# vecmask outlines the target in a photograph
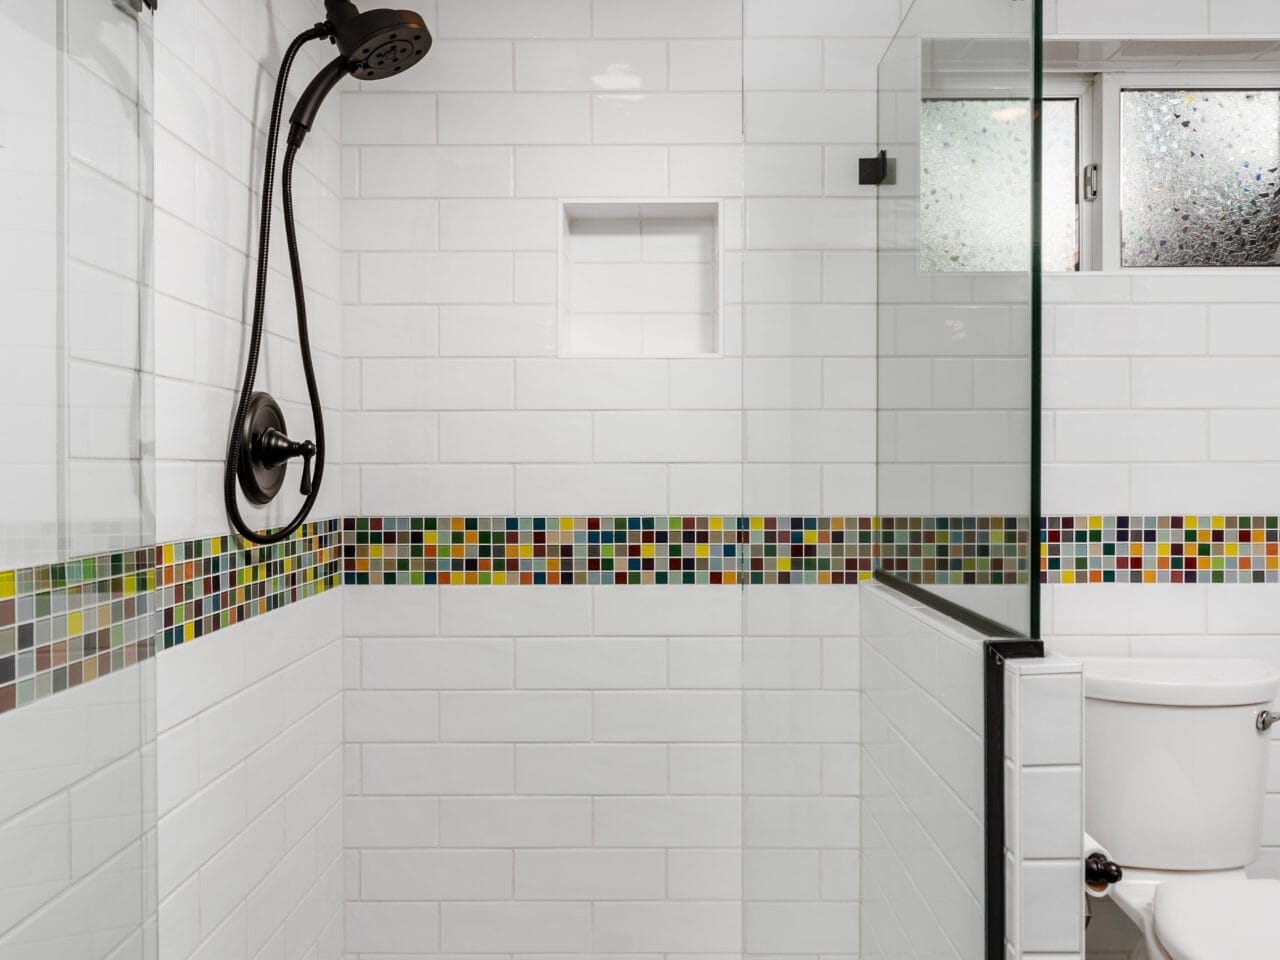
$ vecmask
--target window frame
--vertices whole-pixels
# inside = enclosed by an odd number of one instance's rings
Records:
[[[1083,171],[1086,165],[1097,161],[1091,159],[1096,138],[1095,84],[1096,73],[1074,71],[1069,73],[1046,75],[1043,91],[1043,100],[1076,100],[1077,129],[1076,134],[1075,180],[1079,260],[1075,271],[1048,271],[1057,275],[1098,270],[1095,252],[1098,248],[1096,218],[1094,214],[1095,203],[1083,199]],[[936,101],[1014,101],[1021,99],[992,85],[958,90],[931,90],[920,98],[921,103]]]
[[[1047,74],[1044,79],[1043,100],[1075,100],[1077,104],[1077,126],[1076,175],[1075,179],[1078,214],[1078,232],[1079,258],[1076,273],[1090,272],[1098,269],[1096,252],[1099,248],[1098,226],[1095,215],[1096,202],[1084,199],[1083,184],[1084,169],[1090,164],[1096,162],[1094,147],[1098,134],[1096,128],[1095,94],[1096,74],[1074,73]],[[1056,274],[1071,271],[1052,271]]]
[[[1247,270],[1280,272],[1280,268],[1273,265],[1243,266],[1177,266],[1165,267],[1123,266],[1122,259],[1121,178],[1120,173],[1121,138],[1121,93],[1126,90],[1280,90],[1280,75],[1275,72],[1243,71],[1123,71],[1097,73],[1098,104],[1095,131],[1101,149],[1097,151],[1101,180],[1095,214],[1098,270],[1114,273],[1196,273]]]

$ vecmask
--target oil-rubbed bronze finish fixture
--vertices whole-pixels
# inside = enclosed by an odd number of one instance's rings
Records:
[[[243,432],[247,442],[247,455],[240,458],[238,471],[241,490],[250,501],[259,505],[266,505],[277,495],[283,484],[288,461],[299,456],[303,458],[303,472],[300,489],[302,496],[308,496],[313,492],[312,463],[318,449],[312,441],[293,441],[287,435],[287,426],[280,406],[265,392],[255,392],[250,401]]]
[[[295,222],[292,187],[294,161],[327,94],[348,74],[370,81],[394,76],[424,59],[433,41],[422,17],[412,11],[377,9],[362,13],[348,0],[325,0],[327,19],[298,35],[287,48],[278,71],[266,147],[254,308],[245,375],[232,423],[224,476],[224,500],[229,520],[237,533],[254,544],[278,543],[290,537],[309,516],[321,487],[325,463],[324,423],[308,333],[305,296]],[[339,55],[323,68],[302,93],[292,114],[281,172],[282,204],[297,319],[299,345],[314,428],[314,440],[299,441],[289,438],[281,409],[269,395],[254,389],[262,345],[276,154],[289,70],[302,46],[310,40],[326,38],[338,47]],[[291,520],[275,530],[255,531],[244,519],[239,508],[237,484],[250,502],[262,506],[272,501],[282,487],[289,460],[299,457],[304,461],[300,491],[305,501]]]
[[[1086,885],[1098,889],[1102,889],[1110,885],[1120,882],[1123,878],[1123,870],[1121,866],[1110,860],[1103,853],[1093,853],[1085,860],[1085,877]]]

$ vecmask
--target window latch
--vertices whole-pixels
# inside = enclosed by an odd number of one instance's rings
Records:
[[[1100,185],[1099,170],[1098,164],[1087,164],[1083,169],[1082,184],[1082,195],[1084,200],[1093,201],[1097,199]]]

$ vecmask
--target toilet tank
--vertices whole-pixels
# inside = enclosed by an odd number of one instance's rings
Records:
[[[1280,671],[1264,662],[1228,659],[1090,658],[1083,660],[1085,696],[1085,828],[1124,867],[1172,870],[1213,870],[1243,867],[1258,857],[1267,771],[1269,734],[1257,731],[1258,712],[1270,706],[1280,686]]]

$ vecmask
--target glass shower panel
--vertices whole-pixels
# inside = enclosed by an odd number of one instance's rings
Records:
[[[1038,511],[1034,395],[1039,255],[1032,239],[1040,186],[1037,175],[1036,3],[1025,0],[914,0],[878,68],[877,147],[887,153],[887,174],[877,191],[877,575],[924,616],[899,616],[880,596],[868,597],[863,619],[861,686],[861,955],[865,960],[924,955],[976,960],[1005,957],[1002,831],[1001,790],[989,788],[992,765],[983,713],[985,639],[1035,635],[1038,629],[1032,548]],[[1052,244],[1057,263],[1075,257],[1073,206],[1062,199],[1055,208],[1065,223]]]
[[[152,162],[152,52],[148,11],[142,10],[140,0],[65,0],[66,57],[63,82],[65,167],[63,281],[65,396],[64,489],[64,552],[68,557],[131,549],[154,542],[151,274]]]
[[[743,313],[742,403],[745,417],[744,522],[740,544],[745,603],[742,651],[744,836],[742,854],[743,956],[755,960],[822,956],[842,960],[859,954],[859,742],[858,584],[871,573],[875,443],[875,203],[873,190],[857,186],[859,146],[875,138],[874,47],[856,3],[824,5],[822,15],[796,15],[789,4],[748,4],[748,42],[744,45],[746,234],[740,285]]]
[[[0,864],[0,960],[46,957],[73,960],[157,956],[154,739],[154,628],[150,276],[152,15],[130,0],[0,0],[0,34],[11,42],[0,72],[0,289],[0,410],[4,424],[0,471],[6,496],[0,504]]]
[[[56,558],[60,511],[58,494],[62,392],[59,314],[60,246],[59,196],[64,159],[60,152],[59,72],[61,68],[58,5],[2,0],[0,19],[12,48],[0,66],[0,178],[4,215],[0,220],[0,283],[7,306],[0,314],[0,405],[4,426],[3,460],[8,495],[0,500],[0,570]]]
[[[0,231],[5,246],[0,283],[9,305],[0,326],[0,405],[6,413],[6,488],[15,492],[0,504],[0,570],[137,547],[154,539],[150,292],[151,168],[151,15],[134,0],[66,0],[37,4],[6,0],[0,8],[18,48],[6,64],[4,93],[0,94],[0,168],[5,215]]]
[[[968,0],[962,3],[916,0],[879,66],[878,144],[888,155],[888,177],[879,189],[878,318],[878,568],[887,576],[914,585],[1025,635],[1033,631],[1036,594],[1032,581],[1033,419],[1030,413],[1032,378],[1032,7],[1021,0]],[[1056,234],[1051,247],[1062,260],[1076,248]]]
[[[920,256],[922,269],[931,272],[980,272],[1017,271],[1027,263],[1025,228],[1031,185],[1026,174],[1030,160],[1030,133],[1025,100],[954,98],[924,101],[921,105],[921,171]],[[1080,196],[1076,182],[1079,160],[1077,99],[1042,100],[1043,175],[1042,180],[1042,269],[1059,273],[1080,269]]]
[[[1030,151],[1029,105],[1026,100],[955,98],[923,100],[920,105],[920,148],[919,266],[920,272],[1006,273],[1025,268],[1027,262],[1026,223],[1029,207],[1030,181],[1025,177]]]
[[[1074,98],[1042,99],[1042,192],[1041,267],[1044,272],[1070,272],[1079,270],[1081,263],[1081,193],[1077,173],[1081,168],[1079,122],[1079,100]]]

